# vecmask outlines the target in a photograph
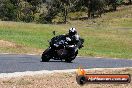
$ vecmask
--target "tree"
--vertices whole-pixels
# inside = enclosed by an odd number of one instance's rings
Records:
[[[60,0],[54,0],[51,2],[47,2],[47,11],[49,12],[45,13],[45,12],[41,14],[40,15],[40,20],[38,20],[42,23],[52,23],[52,18],[53,20],[55,16],[60,12],[62,8],[61,7]]]
[[[68,22],[67,21],[68,10],[70,6],[70,0],[61,0],[61,2],[60,2],[62,6],[61,5],[63,14],[64,19],[64,23]]]
[[[0,0],[0,18],[1,20],[5,20],[9,21],[16,20],[17,12],[17,8],[13,5],[15,4],[12,4],[10,0]]]
[[[130,5],[132,2],[131,0],[129,0]]]
[[[67,21],[68,10],[70,5],[70,0],[54,0],[51,2],[49,2],[47,3],[48,7],[47,5],[48,12],[46,13],[41,14],[40,17],[41,22],[47,23],[51,23],[52,21],[52,19],[54,19],[56,15],[60,14],[58,13],[63,13],[63,18],[64,16],[63,21],[65,24]],[[42,20],[43,18],[43,22]]]
[[[114,11],[118,10],[117,9],[117,0],[104,0],[106,1],[106,5],[109,7],[111,7],[113,8],[108,10],[111,11],[111,10]]]
[[[39,11],[39,7],[43,2],[44,4],[45,0],[24,0],[26,1],[32,5],[32,8],[33,14],[37,13]]]
[[[87,9],[88,18],[94,18],[95,17],[95,13],[98,14],[96,15],[101,17],[102,12],[103,13],[106,6],[105,2],[106,4],[105,0],[84,0],[84,5]]]

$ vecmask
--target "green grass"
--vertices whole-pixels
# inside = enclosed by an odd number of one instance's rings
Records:
[[[55,30],[56,30],[58,34],[62,34],[67,33],[67,32],[70,27],[74,27],[78,28],[79,34],[85,39],[84,48],[83,48],[79,51],[79,55],[86,56],[92,56],[117,58],[132,58],[132,10],[127,8],[120,11],[120,10],[116,12],[111,12],[104,15],[103,16],[102,18],[99,18],[91,20],[87,20],[79,21],[81,20],[72,21],[68,21],[71,23],[58,25],[41,24],[27,23],[29,24],[24,23],[14,22],[7,22],[1,21],[0,24],[0,40],[6,40],[23,46],[26,47],[38,49],[45,49],[48,47],[48,43],[47,41],[53,37],[52,31]],[[19,49],[12,48],[15,50],[11,50],[11,48],[0,48],[0,51],[6,52],[13,51],[10,53],[16,53]],[[26,53],[27,51],[26,52],[21,50],[21,54],[22,52]],[[127,15],[129,16],[124,16]]]
[[[51,25],[47,25],[33,24],[18,23],[12,22],[8,22],[8,25],[7,22],[1,22],[0,25],[1,23],[0,28],[0,39],[2,39],[15,42],[16,43],[31,47],[40,48],[46,48],[48,44],[47,45],[47,40],[53,37],[52,31],[58,29],[56,28],[60,28],[59,27]]]

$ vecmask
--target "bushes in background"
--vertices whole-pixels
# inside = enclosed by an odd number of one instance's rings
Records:
[[[101,17],[101,14],[105,12],[107,7],[111,7],[109,8],[115,11],[117,6],[123,2],[123,0],[0,0],[0,20],[7,21],[15,21],[32,22],[47,23],[58,22],[53,19],[57,19],[55,18],[59,17],[58,19],[64,23],[66,23],[69,15],[69,13],[73,12],[77,13],[82,12],[87,14],[88,18]],[[131,0],[129,0],[129,3],[131,3]]]

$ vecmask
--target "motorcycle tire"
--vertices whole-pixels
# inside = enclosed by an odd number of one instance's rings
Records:
[[[73,58],[72,58],[65,59],[65,62],[70,63],[73,61],[71,60],[75,60]]]
[[[71,61],[74,60],[76,57],[78,53],[78,51],[76,51],[75,55],[66,59],[65,58],[65,62],[69,63],[73,62]]]
[[[51,58],[50,53],[50,49],[48,49],[50,48],[46,49],[43,53],[41,57],[43,63],[44,62],[49,62],[49,61]]]

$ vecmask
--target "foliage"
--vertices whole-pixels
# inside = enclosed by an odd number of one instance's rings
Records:
[[[78,12],[85,12],[88,16],[88,18],[101,17],[101,16],[107,9],[105,8],[109,7],[110,8],[109,11],[116,11],[117,5],[121,4],[124,0],[0,0],[0,18],[1,20],[10,21],[15,21],[32,22],[48,23],[52,23],[56,16],[60,16],[62,20],[63,23],[66,23],[68,18],[69,13]],[[128,1],[131,3],[131,0]]]
[[[16,15],[17,11],[17,7],[12,3],[11,2],[10,0],[0,0],[0,16],[1,20],[6,20],[7,21],[12,20],[16,20],[16,17],[17,13]]]

